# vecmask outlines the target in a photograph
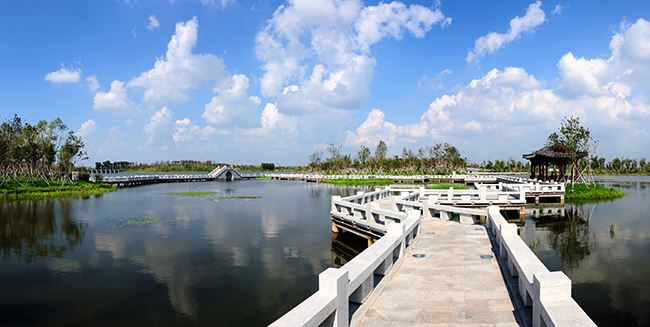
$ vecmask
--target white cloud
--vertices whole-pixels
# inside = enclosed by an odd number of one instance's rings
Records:
[[[151,117],[144,127],[144,131],[147,138],[147,142],[151,145],[165,145],[167,140],[169,136],[169,131],[172,119],[172,112],[166,105],[159,110],[153,113]]]
[[[164,57],[157,59],[152,69],[143,73],[128,82],[129,87],[144,89],[143,101],[153,104],[164,104],[183,101],[188,98],[187,92],[207,83],[222,80],[224,73],[224,64],[219,58],[211,54],[193,54],[192,50],[196,45],[198,30],[198,20],[194,18],[186,22],[176,24],[176,30],[169,43]]]
[[[235,74],[229,80],[225,80],[213,90],[218,94],[213,97],[209,103],[205,105],[202,116],[210,125],[224,125],[232,122],[238,125],[246,124],[252,116],[256,115],[255,111],[261,100],[257,96],[248,96],[249,80],[245,75]]]
[[[62,67],[55,71],[50,72],[44,76],[45,80],[55,84],[70,83],[76,83],[80,81],[81,75],[81,70],[77,68],[75,69],[69,69]]]
[[[468,52],[465,60],[470,63],[478,63],[480,59],[486,55],[494,53],[507,44],[519,38],[522,33],[529,32],[538,26],[545,22],[545,14],[541,7],[541,1],[537,1],[529,5],[524,16],[522,17],[517,16],[510,21],[508,31],[504,33],[491,32],[481,37],[475,41],[473,50]]]
[[[559,77],[555,85],[549,87],[520,67],[507,67],[503,70],[493,69],[480,78],[471,81],[465,86],[452,93],[439,96],[431,102],[427,111],[413,124],[400,125],[386,120],[382,111],[373,110],[365,121],[353,132],[348,132],[346,143],[353,145],[363,144],[374,145],[380,139],[397,144],[429,144],[433,141],[452,140],[477,158],[492,158],[526,152],[542,144],[546,136],[557,127],[563,116],[575,115],[581,117],[596,138],[601,140],[599,150],[610,156],[630,155],[634,151],[644,155],[637,145],[650,143],[650,134],[647,127],[650,120],[650,106],[647,102],[650,92],[646,82],[650,74],[650,46],[650,23],[641,19],[632,24],[624,24],[619,32],[615,33],[610,44],[611,54],[609,58],[578,58],[570,52],[560,58],[557,65]],[[634,134],[635,142],[631,142],[628,134],[614,135],[611,130],[627,130]]]
[[[83,139],[87,138],[90,135],[96,130],[97,126],[96,122],[94,120],[90,119],[85,121],[80,125],[80,127],[76,134]]]
[[[93,109],[100,111],[119,112],[125,112],[134,109],[135,106],[128,96],[124,82],[115,79],[111,84],[109,92],[95,92]]]
[[[562,5],[558,4],[556,4],[552,12],[555,15],[560,15],[563,11],[564,7]]]
[[[175,128],[173,133],[172,138],[175,144],[177,144],[190,141],[192,139],[200,132],[200,128],[195,124],[188,118],[185,118],[180,120],[176,120],[175,124]]]
[[[404,30],[411,32],[415,37],[422,38],[431,29],[434,24],[447,25],[451,23],[451,18],[447,18],[439,9],[433,10],[417,4],[408,6],[400,2],[393,1],[389,3],[380,3],[375,6],[368,6],[361,11],[360,16],[355,25],[360,46],[364,51],[369,52],[371,45],[377,43],[383,38],[389,36],[398,39],[400,39]]]
[[[86,80],[89,90],[93,93],[97,92],[100,88],[100,84],[98,80],[95,75],[92,75],[88,77],[87,76]]]
[[[449,69],[443,69],[437,73],[432,77],[425,75],[421,76],[417,83],[418,87],[430,89],[435,90],[442,89],[444,86],[444,80],[454,72]]]
[[[152,31],[156,29],[160,26],[160,23],[156,15],[150,15],[148,18],[148,22],[146,25],[147,30]]]
[[[256,55],[263,63],[264,73],[260,81],[262,95],[277,98],[279,107],[291,114],[300,114],[306,112],[327,112],[333,110],[356,110],[369,96],[369,87],[376,61],[370,54],[370,47],[384,38],[391,37],[398,39],[407,31],[416,37],[423,37],[435,24],[446,25],[451,21],[437,9],[433,10],[419,5],[407,6],[398,1],[364,7],[360,1],[337,1],[333,0],[319,1],[296,0],[278,8],[268,23],[256,36]]]

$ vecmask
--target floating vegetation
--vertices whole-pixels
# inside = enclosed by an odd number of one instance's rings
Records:
[[[213,199],[214,202],[218,202],[222,200],[243,199],[241,200],[251,201],[256,199],[260,199],[263,197],[259,196],[222,196]]]
[[[609,226],[609,233],[610,239],[614,239],[615,238],[616,230],[616,225],[613,223],[612,222]]]
[[[191,191],[189,192],[167,192],[163,194],[173,196],[196,197],[208,196],[211,195],[217,194],[220,192],[214,191]]]
[[[598,184],[588,185],[575,183],[577,184],[566,184],[565,197],[567,201],[603,200],[619,198],[624,196],[624,192],[620,190],[612,188],[608,188]]]
[[[122,228],[132,226],[144,226],[156,224],[163,222],[161,217],[156,215],[149,214],[145,214],[142,218],[126,218],[118,219],[115,228]],[[163,223],[170,224],[174,224],[177,222],[170,220]]]
[[[85,197],[96,195],[117,190],[117,187],[107,184],[93,183],[80,181],[63,183],[57,180],[49,180],[47,181],[37,180],[31,181],[24,181],[20,183],[16,182],[10,182],[0,187],[0,202],[4,202],[48,198]]]

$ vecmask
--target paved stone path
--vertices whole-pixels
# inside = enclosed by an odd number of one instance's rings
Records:
[[[358,310],[352,323],[357,326],[452,326],[461,325],[484,326],[518,326],[513,306],[496,260],[486,230],[481,226],[437,221],[429,219],[423,220],[420,235],[415,244],[409,247],[403,261],[382,280],[378,287]],[[413,258],[414,253],[426,254],[424,258]],[[482,259],[480,255],[492,255],[492,259]]]

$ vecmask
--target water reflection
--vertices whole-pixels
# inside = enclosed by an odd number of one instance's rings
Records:
[[[224,325],[253,326],[266,325],[315,292],[319,273],[330,266],[343,264],[357,253],[353,247],[332,244],[329,215],[330,195],[350,195],[356,190],[328,185],[281,181],[248,181],[233,183],[160,184],[121,190],[96,199],[61,201],[41,201],[0,204],[0,245],[6,260],[16,258],[0,270],[0,325],[161,325]],[[209,191],[218,192],[216,196],[261,196],[251,201],[238,199],[213,201],[213,197],[192,197],[170,196],[166,192]],[[115,227],[115,219],[136,219],[145,215],[161,217],[160,221],[140,226]]]
[[[8,260],[13,256],[25,261],[31,261],[39,257],[60,257],[80,244],[84,237],[85,224],[76,222],[71,213],[71,206],[69,201],[45,201],[4,203],[0,204],[0,247],[4,260]]]
[[[607,186],[623,189],[626,195],[622,198],[611,201],[566,205],[566,218],[554,217],[527,218],[521,234],[532,249],[550,270],[563,270],[573,281],[573,297],[599,326],[650,326],[650,313],[647,309],[650,304],[650,264],[650,187],[650,178],[634,176],[616,177],[600,177]]]

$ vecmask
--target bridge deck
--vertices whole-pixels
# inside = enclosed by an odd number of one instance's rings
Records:
[[[354,326],[398,326],[407,325],[436,326],[459,325],[494,326],[518,326],[516,314],[485,229],[475,225],[463,225],[452,222],[444,222],[428,219],[422,221],[421,234],[414,245],[409,247],[403,261],[387,275],[377,288],[357,311],[352,322]],[[426,254],[425,258],[413,258],[414,253]],[[492,259],[481,259],[480,255],[493,255]]]

